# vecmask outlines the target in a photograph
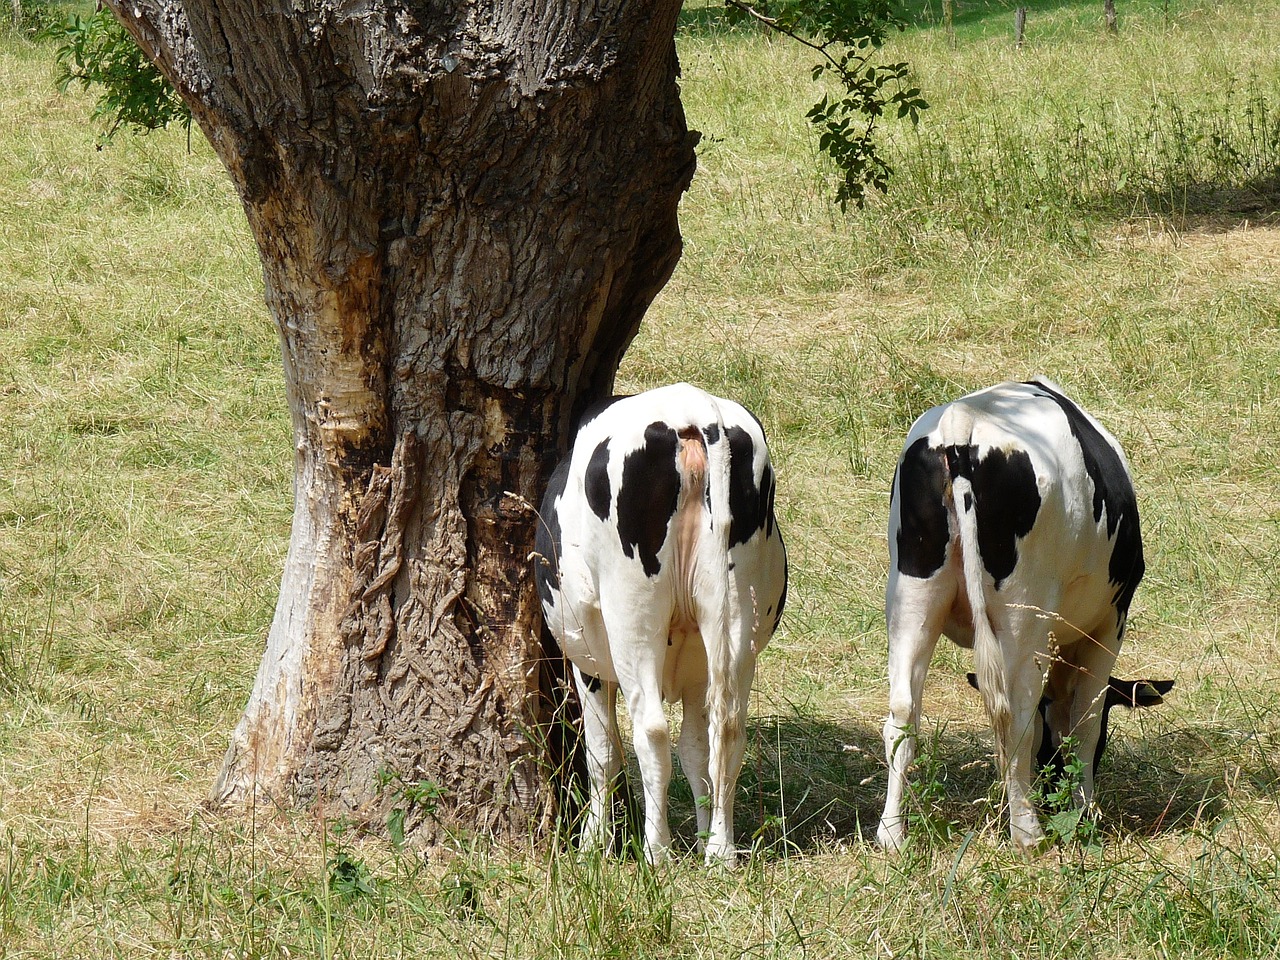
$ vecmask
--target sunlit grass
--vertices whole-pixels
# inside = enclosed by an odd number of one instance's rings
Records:
[[[1120,36],[1104,37],[1099,2],[1032,3],[1026,45],[1012,49],[1011,5],[963,2],[953,52],[924,2],[885,52],[911,61],[931,107],[918,130],[889,122],[883,131],[898,178],[861,213],[840,216],[803,112],[817,97],[804,52],[708,13],[687,17],[679,39],[688,120],[704,133],[697,176],[681,207],[686,254],[619,371],[625,390],[685,379],[745,401],[766,423],[780,477],[779,510],[793,565],[787,616],[762,660],[739,802],[738,837],[756,856],[736,873],[708,872],[689,859],[652,872],[634,862],[493,848],[467,836],[429,855],[345,831],[318,810],[246,822],[209,817],[201,807],[261,654],[289,526],[291,455],[276,336],[262,302],[260,271],[238,202],[208,147],[165,132],[97,149],[86,97],[55,93],[49,47],[5,38],[0,46],[0,705],[0,957],[688,956],[1259,956],[1277,948],[1277,649],[1280,643],[1280,541],[1274,441],[1280,433],[1280,229],[1276,221],[1274,141],[1248,132],[1280,102],[1276,5],[1182,0],[1122,3]],[[886,859],[867,843],[883,796],[885,523],[889,477],[910,421],[927,406],[981,385],[1042,372],[1064,384],[1122,439],[1138,482],[1148,564],[1117,673],[1178,680],[1164,707],[1114,718],[1099,783],[1103,852],[1064,848],[1028,864],[1008,850],[985,724],[963,677],[969,655],[942,642],[929,679],[914,844],[902,859]],[[694,843],[689,793],[677,786],[672,807],[681,844]],[[1184,138],[1154,136],[1181,116]],[[1195,131],[1218,132],[1237,159]]]

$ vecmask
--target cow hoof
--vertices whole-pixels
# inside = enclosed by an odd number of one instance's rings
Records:
[[[1037,859],[1046,853],[1052,846],[1052,842],[1042,833],[1035,834],[1014,834],[1012,839],[1015,847],[1022,856],[1029,860]]]
[[[892,826],[882,822],[879,826],[877,833],[877,844],[887,852],[895,853],[901,850],[906,838],[905,830],[900,821]]]
[[[708,843],[705,855],[705,863],[709,866],[719,866],[733,869],[737,863],[737,849],[731,844],[719,843],[721,844]]]
[[[644,852],[646,861],[651,865],[656,866],[668,862],[671,857],[669,846],[659,845],[652,845],[646,842]]]

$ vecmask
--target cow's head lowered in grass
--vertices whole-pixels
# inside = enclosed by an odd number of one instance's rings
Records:
[[[786,553],[774,516],[774,477],[761,426],[745,408],[683,383],[614,401],[581,426],[566,460],[555,470],[543,502],[537,542],[536,577],[545,620],[571,663],[583,707],[585,740],[591,786],[586,838],[606,847],[612,830],[610,792],[621,771],[621,750],[615,708],[619,689],[628,705],[644,788],[646,856],[652,861],[666,857],[670,842],[666,808],[672,753],[663,700],[684,704],[678,753],[695,797],[699,835],[708,861],[734,859],[733,800],[745,744],[745,717],[757,656],[778,625],[786,594]]]
[[[1175,680],[1129,680],[1110,677],[1105,692],[1098,741],[1093,760],[1093,772],[1096,778],[1098,767],[1108,741],[1109,716],[1113,707],[1121,706],[1129,709],[1159,705],[1175,685]],[[1035,773],[1050,769],[1055,777],[1061,777],[1065,768],[1064,760],[1049,728],[1048,721],[1051,700],[1046,696],[1042,696],[1038,706],[1040,725],[1036,739]],[[980,690],[976,674],[969,671],[965,678],[973,689]]]
[[[1083,767],[1076,802],[1090,807],[1106,684],[1121,643],[1130,602],[1144,572],[1137,503],[1125,458],[1115,439],[1048,380],[1002,384],[927,411],[910,429],[893,482],[889,528],[890,567],[886,596],[889,649],[889,714],[884,730],[890,784],[877,836],[882,845],[896,849],[905,839],[903,801],[907,769],[913,759],[925,674],[940,633],[972,649],[983,701],[995,733],[997,757],[1007,792],[1012,838],[1020,849],[1035,850],[1045,837],[1030,799],[1041,697],[1049,701],[1045,716],[1052,744],[1073,735]]]

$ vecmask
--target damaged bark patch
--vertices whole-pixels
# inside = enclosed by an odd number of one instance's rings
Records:
[[[496,464],[483,451],[493,423],[456,410],[423,436],[409,431],[400,436],[389,464],[375,467],[355,508],[356,545],[350,599],[340,627],[346,652],[335,695],[320,709],[315,740],[298,779],[299,799],[323,804],[377,829],[409,792],[429,783],[440,799],[430,812],[417,808],[404,813],[406,830],[422,829],[429,840],[442,825],[462,824],[502,835],[518,823],[528,830],[538,810],[538,774],[529,743],[521,732],[536,725],[523,671],[524,646],[512,652],[509,626],[496,628],[479,610],[468,586],[479,576],[469,560],[468,541],[478,537],[495,541],[485,554],[509,556],[511,546],[494,527],[471,531],[462,505],[473,502],[473,490],[491,491],[501,480],[485,473]]]
[[[343,618],[341,629],[346,647],[359,647],[359,659],[363,667],[360,683],[376,682],[378,663],[396,634],[393,585],[403,569],[405,533],[420,495],[420,484],[409,481],[421,472],[421,449],[415,434],[407,431],[396,446],[389,467],[376,466],[372,469],[367,490],[357,508],[356,535],[359,541],[356,549],[351,602]]]

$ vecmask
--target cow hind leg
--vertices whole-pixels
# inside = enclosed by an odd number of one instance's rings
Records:
[[[685,690],[682,699],[683,709],[680,734],[677,749],[683,771],[692,791],[696,814],[699,850],[705,854],[711,819],[710,807],[709,748],[708,716],[705,684],[697,684]]]
[[[1015,847],[1027,854],[1036,853],[1042,845],[1045,837],[1033,801],[1032,787],[1038,741],[1043,722],[1039,707],[1053,646],[1049,627],[1042,618],[1041,609],[1052,609],[1051,604],[1020,609],[1007,608],[1004,613],[1008,620],[997,631],[999,664],[995,666],[995,674],[1003,677],[1004,691],[983,691],[984,700],[995,734],[999,762],[1004,781],[1009,812],[1011,837]],[[979,648],[975,646],[975,656],[981,656]]]
[[[632,610],[615,607],[602,609],[619,684],[632,721],[634,746],[643,785],[646,859],[653,863],[667,859],[670,844],[670,834],[667,818],[667,798],[672,766],[672,749],[670,733],[663,705],[662,680],[668,636],[669,614],[655,614],[663,605],[655,603],[648,605],[637,604]]]
[[[573,670],[582,707],[584,740],[589,779],[589,797],[587,818],[583,831],[584,846],[605,851],[611,848],[614,825],[613,799],[622,776],[622,751],[616,713],[618,685],[585,675],[575,666]]]
[[[632,688],[625,693],[633,724],[635,749],[643,783],[645,818],[645,857],[651,864],[667,860],[671,840],[667,817],[667,798],[672,766],[670,733],[663,707],[660,689],[656,683],[645,683]]]
[[[1118,624],[1113,620],[1092,636],[1086,636],[1079,641],[1075,659],[1078,671],[1078,677],[1071,703],[1069,729],[1062,733],[1074,736],[1081,765],[1080,782],[1077,787],[1075,799],[1082,809],[1089,811],[1093,805],[1094,787],[1094,772],[1100,741],[1109,676],[1119,652],[1120,642]]]
[[[1037,853],[1045,838],[1032,798],[1032,788],[1038,733],[1043,722],[1038,709],[1043,684],[1043,668],[1032,654],[1019,656],[1019,651],[1008,650],[1006,662],[1009,666],[1006,695],[1007,714],[992,716],[1004,778],[1009,809],[1011,838],[1016,848],[1026,854]]]
[[[887,604],[889,643],[888,669],[889,681],[889,714],[884,725],[883,734],[888,771],[886,802],[877,831],[877,840],[881,847],[891,850],[900,849],[906,837],[906,821],[903,806],[909,769],[914,761],[924,682],[941,629],[941,619],[950,603],[950,594],[923,583],[906,584],[903,579],[891,580]],[[939,601],[945,595],[946,604]]]

